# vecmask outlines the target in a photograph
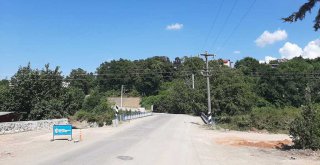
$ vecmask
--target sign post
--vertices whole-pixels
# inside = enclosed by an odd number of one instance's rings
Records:
[[[55,140],[55,136],[69,136],[71,137],[67,140],[71,141],[72,139],[72,125],[53,125],[53,141]]]

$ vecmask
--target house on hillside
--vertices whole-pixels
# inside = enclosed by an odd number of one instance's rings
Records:
[[[282,59],[277,59],[269,61],[260,61],[260,64],[270,65],[272,68],[276,68],[282,63],[288,62],[288,59],[284,59],[286,58]]]
[[[223,61],[223,65],[228,67],[231,68],[232,66],[233,61],[232,63],[231,60],[221,60]]]

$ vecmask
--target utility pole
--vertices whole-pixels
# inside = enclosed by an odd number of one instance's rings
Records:
[[[121,109],[123,106],[123,97],[124,85],[122,85],[121,88]]]
[[[194,76],[196,75],[192,74],[192,89],[195,89],[195,83],[194,80],[195,82],[195,77]]]
[[[212,115],[211,104],[211,100],[210,85],[210,77],[211,75],[209,73],[209,63],[208,59],[209,57],[213,57],[216,55],[212,54],[208,54],[207,50],[205,53],[206,54],[201,54],[201,56],[204,56],[206,60],[206,67],[204,73],[204,75],[207,79],[207,90],[208,106],[208,118],[209,124],[213,124]]]

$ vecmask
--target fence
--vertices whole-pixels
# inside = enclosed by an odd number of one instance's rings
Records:
[[[152,113],[150,112],[132,112],[129,114],[121,114],[117,116],[117,120],[120,121],[126,121],[136,119],[145,117],[150,116],[152,116]]]

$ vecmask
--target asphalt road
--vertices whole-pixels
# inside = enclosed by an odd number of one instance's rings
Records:
[[[128,123],[121,124],[119,127],[108,127],[87,129],[83,130],[84,136],[84,140],[79,143],[70,142],[63,140],[50,142],[51,133],[31,132],[2,136],[0,138],[0,164],[6,165],[19,164],[26,164],[61,165],[66,164],[77,165],[81,164],[108,165],[195,165],[216,165],[235,164],[240,165],[255,164],[259,165],[280,164],[319,164],[319,160],[317,159],[302,156],[292,155],[287,152],[274,149],[267,149],[235,145],[234,141],[244,138],[256,142],[263,140],[270,141],[289,137],[286,135],[278,135],[253,133],[232,131],[218,131],[208,130],[202,126],[203,123],[199,117],[183,115],[155,114],[153,116],[135,120]],[[74,130],[74,138],[78,137],[79,130]],[[297,159],[291,159],[292,156],[297,157]]]
[[[200,158],[196,146],[206,146],[200,139],[201,144],[197,144],[198,140],[193,139],[194,129],[198,129],[200,123],[202,124],[200,119],[185,115],[156,114],[156,115],[152,120],[148,120],[142,123],[137,124],[116,134],[107,137],[103,140],[86,147],[56,157],[52,157],[40,163],[41,164],[103,164],[137,164],[141,165],[146,164],[146,165],[155,164],[197,164],[210,163],[207,158],[204,157]],[[203,148],[200,150],[205,151],[210,150],[210,146],[207,146],[208,148],[203,150]]]

